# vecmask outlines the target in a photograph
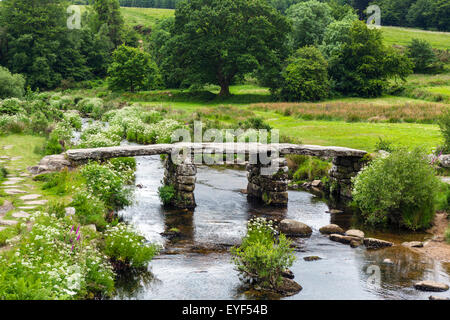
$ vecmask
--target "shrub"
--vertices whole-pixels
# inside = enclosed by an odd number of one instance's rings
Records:
[[[23,76],[19,74],[12,74],[9,70],[5,68],[0,66],[0,98],[2,99],[4,98],[17,97],[19,98],[23,96],[25,91],[24,88],[25,84],[25,80]]]
[[[112,209],[125,206],[129,204],[130,190],[124,188],[125,183],[119,173],[106,166],[103,166],[95,162],[91,162],[83,167],[81,170],[81,174],[86,180],[86,185],[88,192],[95,195],[106,204],[106,206]]]
[[[450,153],[450,111],[445,111],[441,117],[439,121],[439,125],[441,132],[442,135],[444,139],[444,144],[442,147],[442,152],[446,153]]]
[[[405,227],[412,230],[422,229],[429,226],[434,216],[435,210],[435,202],[439,185],[439,180],[435,175],[434,169],[429,164],[426,154],[418,149],[411,151],[400,149],[395,151],[385,158],[377,158],[354,179],[353,197],[355,202],[361,210],[362,216],[366,223],[374,225]]]
[[[390,140],[383,140],[380,136],[378,141],[375,146],[375,150],[378,151],[382,150],[387,152],[391,152],[395,151],[396,147],[394,146],[394,142]]]
[[[327,63],[325,59],[317,48],[311,46],[298,49],[294,55],[288,60],[288,64],[282,73],[283,79],[281,91],[281,98],[291,101],[302,100],[314,101],[328,97],[329,86],[327,66]]]
[[[419,39],[413,39],[408,47],[408,55],[412,61],[414,65],[414,73],[437,73],[443,71],[443,63],[440,62],[430,43],[425,40]]]
[[[21,112],[25,112],[23,106],[24,102],[16,98],[10,98],[4,100],[0,102],[0,114],[6,114],[13,115]]]
[[[103,100],[99,98],[85,98],[81,100],[80,100],[77,105],[77,109],[85,115],[91,116],[92,117],[96,119],[100,118],[104,109],[104,107]]]
[[[90,192],[83,190],[78,190],[75,194],[71,203],[70,206],[75,208],[76,215],[81,224],[87,225],[90,224],[95,224],[98,230],[104,230],[108,224],[105,218],[106,212],[106,208],[104,203]]]
[[[272,222],[268,221],[263,218],[257,218],[250,221],[247,228],[247,234],[239,247],[233,247],[231,250],[233,261],[237,266],[237,270],[246,277],[254,280],[266,289],[277,289],[282,281],[282,273],[294,263],[295,259],[292,248],[290,248],[291,243],[282,233],[276,241],[275,236],[276,233],[272,226]]]
[[[134,268],[146,268],[148,264],[158,252],[159,248],[155,245],[151,244],[147,244],[145,238],[137,233],[127,225],[121,223],[116,226],[108,229],[105,233],[105,246],[104,250],[105,254],[112,258],[114,262],[118,262],[127,266]]]
[[[110,264],[103,260],[103,256],[96,246],[89,245],[87,238],[81,236],[80,243],[76,251],[72,251],[72,245],[67,239],[67,235],[73,227],[69,219],[58,219],[46,213],[35,212],[30,219],[34,222],[32,230],[23,236],[19,244],[13,247],[8,254],[0,256],[0,299],[23,300],[38,300],[71,299],[82,298],[100,294],[107,296],[111,294],[114,288],[114,274]]]
[[[176,193],[175,188],[171,185],[165,185],[158,188],[158,194],[164,206],[165,205],[169,205],[174,198]]]

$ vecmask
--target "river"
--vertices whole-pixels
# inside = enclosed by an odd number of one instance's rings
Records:
[[[193,213],[164,209],[159,202],[158,191],[164,172],[162,162],[158,156],[148,157],[137,157],[136,185],[133,204],[118,212],[121,217],[142,232],[149,241],[161,244],[165,250],[150,263],[151,276],[143,280],[136,276],[121,280],[116,299],[301,299],[330,299],[335,300],[350,299],[428,299],[430,293],[416,291],[412,285],[417,281],[425,279],[450,283],[449,266],[428,258],[400,245],[404,241],[423,240],[423,234],[410,234],[402,235],[377,233],[376,237],[395,242],[395,247],[370,252],[363,247],[353,249],[349,246],[334,242],[319,233],[319,228],[330,223],[336,223],[345,228],[351,225],[351,215],[341,214],[334,216],[328,212],[329,208],[325,202],[306,192],[290,191],[288,209],[265,208],[248,202],[241,190],[247,187],[246,171],[199,166],[195,194],[198,206]],[[297,259],[292,268],[296,281],[304,287],[300,293],[287,298],[263,295],[243,286],[233,265],[228,250],[230,246],[238,244],[244,235],[247,221],[254,216],[294,219],[305,223],[313,228],[313,235],[307,239],[297,239],[295,254]],[[178,227],[182,236],[169,240],[160,234]],[[322,260],[306,262],[303,258],[309,256],[319,256]],[[433,294],[442,297],[450,297],[448,292]],[[387,258],[391,259],[395,264],[382,263]],[[380,282],[375,281],[378,270]]]

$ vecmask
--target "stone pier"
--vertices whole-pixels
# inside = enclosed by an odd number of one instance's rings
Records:
[[[364,164],[364,162],[361,157],[336,157],[332,161],[333,165],[329,173],[332,184],[332,188],[331,193],[340,197],[347,199],[352,199],[352,178],[356,176],[362,168]]]
[[[274,168],[269,168],[271,165],[253,164],[247,164],[248,178],[247,194],[248,193],[248,198],[263,201],[266,205],[279,206],[287,206],[288,202],[288,195],[287,191],[288,187],[288,176],[287,174],[288,170],[286,158],[278,158],[271,161]],[[270,175],[263,171],[265,169],[270,171]]]
[[[197,167],[192,163],[192,159],[188,157],[184,161],[179,158],[181,160],[173,162],[169,154],[165,160],[164,167],[165,165],[165,172],[163,181],[164,185],[169,185],[174,187],[175,191],[175,195],[170,204],[174,207],[184,209],[192,209],[196,207],[195,195],[194,194],[196,179]]]

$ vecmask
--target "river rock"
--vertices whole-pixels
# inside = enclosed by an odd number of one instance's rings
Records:
[[[361,240],[358,238],[337,234],[331,234],[329,237],[330,240],[333,241],[338,242],[344,244],[351,244],[351,242],[355,240],[357,241]]]
[[[289,236],[308,237],[312,234],[312,229],[308,226],[305,224],[301,222],[289,219],[285,219],[280,222],[280,231],[285,234]]]
[[[383,260],[383,263],[388,265],[392,265],[395,263],[390,259],[387,258]]]
[[[282,284],[277,288],[277,292],[283,295],[284,296],[291,296],[296,294],[302,290],[302,287],[298,283],[291,279],[286,278],[282,278]]]
[[[446,297],[439,297],[435,296],[431,296],[430,295],[429,300],[443,300],[445,301],[450,300],[450,298]]]
[[[424,280],[426,281],[421,281],[415,284],[414,286],[416,290],[424,291],[439,292],[444,292],[448,290],[449,290],[449,286],[446,284],[428,280]]]
[[[360,239],[354,239],[350,242],[350,246],[353,248],[357,248],[361,246],[363,243],[363,239],[359,238]]]
[[[322,181],[320,180],[315,180],[311,182],[311,187],[318,188],[320,188],[322,185]]]
[[[343,234],[345,233],[343,229],[339,226],[335,224],[332,224],[325,226],[319,229],[320,233],[325,234]]]
[[[282,277],[289,279],[294,279],[295,277],[295,276],[291,270],[287,269],[284,271],[283,271],[281,275],[282,275]]]
[[[352,229],[345,232],[346,237],[347,236],[356,237],[362,239],[363,239],[365,235],[364,232],[361,231],[356,229]]]
[[[364,240],[364,244],[367,248],[368,249],[378,249],[388,247],[394,246],[392,242],[390,242],[378,239],[372,238],[365,238]]]
[[[424,247],[424,243],[422,242],[417,241],[414,241],[410,242],[406,242],[402,243],[402,246],[413,248],[420,248]]]
[[[302,258],[306,261],[310,262],[311,261],[317,261],[323,259],[318,256],[309,256],[307,257]]]

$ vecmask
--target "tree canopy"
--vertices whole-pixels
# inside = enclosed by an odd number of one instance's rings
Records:
[[[221,87],[220,96],[230,95],[229,87],[235,77],[248,73],[260,68],[279,63],[284,50],[286,35],[290,29],[286,18],[264,0],[190,0],[179,3],[175,16],[175,24],[173,30],[173,36],[175,43],[174,55],[180,68],[184,71],[185,80],[191,84],[217,84]]]

